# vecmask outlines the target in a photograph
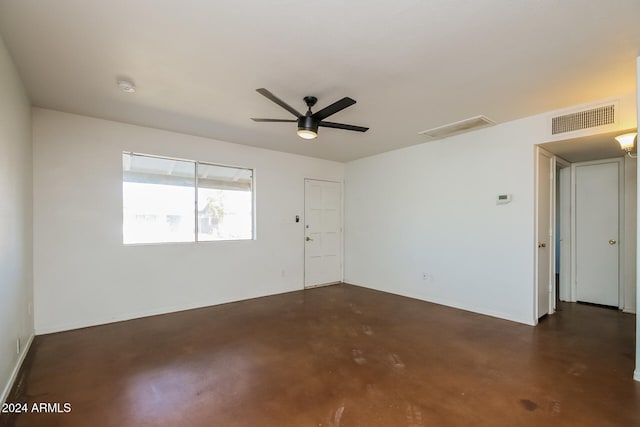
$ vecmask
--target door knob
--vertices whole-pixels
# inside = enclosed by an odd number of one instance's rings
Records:
[[[546,248],[546,244],[544,243],[539,243],[538,246],[538,248]]]
[[[615,245],[617,243],[616,240],[612,239],[610,241],[609,239],[609,244],[611,245]]]
[[[309,237],[306,237],[306,241],[313,241],[313,239]]]

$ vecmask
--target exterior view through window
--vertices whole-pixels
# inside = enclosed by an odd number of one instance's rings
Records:
[[[253,239],[253,173],[252,169],[223,166],[194,161],[180,160],[123,152],[123,244],[138,244]]]

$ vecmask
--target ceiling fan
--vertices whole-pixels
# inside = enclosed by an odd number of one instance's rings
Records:
[[[253,121],[260,122],[298,122],[298,128],[297,134],[304,139],[313,139],[317,137],[318,130],[318,126],[340,129],[362,132],[366,132],[369,128],[359,126],[323,121],[328,117],[356,103],[353,99],[346,97],[314,113],[311,112],[311,108],[316,104],[317,98],[313,96],[306,96],[303,98],[308,108],[306,115],[301,113],[278,98],[265,88],[258,88],[256,91],[296,116],[296,120],[290,119],[276,119],[252,118]]]

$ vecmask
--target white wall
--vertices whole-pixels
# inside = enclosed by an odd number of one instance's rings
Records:
[[[345,282],[439,303],[529,324],[535,324],[534,297],[534,145],[549,142],[549,112],[473,132],[427,143],[347,163],[345,185]],[[623,114],[619,129],[635,127],[635,96],[630,94],[620,98]],[[514,200],[509,204],[496,206],[496,195],[511,192]]]
[[[533,323],[533,145],[540,139],[540,129],[524,120],[354,161],[347,164],[345,183],[345,281],[351,283],[526,323]],[[496,194],[513,193],[513,200],[509,205],[496,206]],[[423,281],[423,272],[429,276]]]
[[[636,248],[637,244],[636,240],[637,228],[636,230],[637,204],[637,160],[625,155],[624,166],[624,207],[625,211],[624,238],[623,280],[624,298],[624,304],[623,311],[631,313],[636,313]]]
[[[29,313],[32,300],[32,183],[31,113],[29,101],[17,72],[2,39],[0,38],[0,289],[0,394],[0,403],[4,402],[21,360],[33,335],[33,315]],[[17,339],[20,339],[23,350],[21,354],[17,354]]]
[[[640,381],[640,316],[636,316],[636,367],[634,375],[635,380]],[[637,105],[638,122],[640,125],[640,55],[637,59],[637,65],[636,69],[637,77],[636,95]],[[636,234],[636,272],[640,270],[640,248],[638,245],[640,242],[640,236]],[[640,305],[640,293],[636,277],[636,310]],[[640,223],[640,209],[637,209],[637,213],[636,232],[640,234],[640,227],[637,227],[637,224]],[[640,192],[640,173],[636,174],[638,180],[637,185],[637,192]],[[638,162],[636,166],[640,167],[640,162]],[[637,196],[636,203],[640,200]],[[636,147],[639,145],[636,141]]]
[[[36,311],[35,323],[36,333],[47,333],[159,313],[210,305],[303,289],[303,239],[304,177],[343,181],[344,164],[164,131],[42,109],[34,109],[34,282]],[[257,241],[209,242],[137,246],[122,246],[122,150],[255,168],[256,183]],[[295,215],[300,215],[301,223],[295,223]]]

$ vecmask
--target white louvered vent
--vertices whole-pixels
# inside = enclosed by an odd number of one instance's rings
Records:
[[[431,129],[430,129],[419,132],[419,134],[431,139],[438,139],[470,131],[489,126],[495,125],[495,122],[482,115],[480,115]]]
[[[577,131],[601,126],[610,125],[615,123],[615,104],[610,104],[587,110],[572,113],[554,117],[551,120],[551,133],[554,135]]]

